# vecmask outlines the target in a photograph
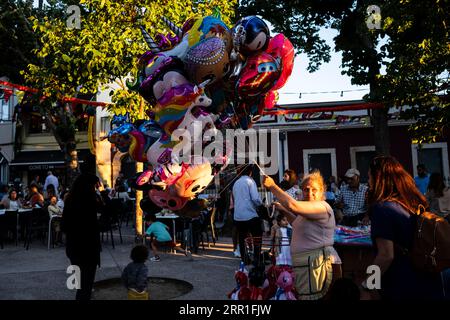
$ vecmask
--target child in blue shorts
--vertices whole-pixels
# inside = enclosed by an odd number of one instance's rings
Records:
[[[156,221],[156,217],[155,214],[148,214],[146,217],[147,223],[148,221],[149,226],[146,231],[146,235],[150,236],[151,246],[154,256],[149,261],[160,261],[160,257],[158,254],[158,246],[163,245],[172,244],[172,238],[168,231],[168,226],[163,223]]]

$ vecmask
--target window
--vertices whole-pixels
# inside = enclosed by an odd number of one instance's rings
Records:
[[[356,147],[350,147],[351,167],[356,168],[360,171],[361,176],[360,177],[360,181],[363,183],[368,183],[368,173],[370,162],[374,158],[376,154],[375,150],[375,146],[360,146]]]
[[[417,164],[424,164],[427,169],[428,173],[438,172],[442,174],[445,179],[449,179],[449,171],[448,150],[447,143],[432,143],[430,144],[423,144],[421,149],[417,144],[412,144],[412,150],[413,166],[414,176],[418,175],[417,174]]]
[[[334,148],[330,149],[307,149],[303,150],[304,170],[305,174],[311,172],[315,170],[319,170],[323,177],[325,181],[328,181],[329,177],[337,175],[336,162],[336,152]]]
[[[30,119],[29,132],[31,134],[35,134],[46,133],[50,132],[50,130],[47,126],[45,120],[45,118],[41,116],[33,114]]]
[[[3,99],[1,99],[1,105],[0,116],[0,120],[7,121],[5,120],[10,120],[10,109],[9,102],[12,98],[11,96],[9,101],[8,99],[8,102]]]
[[[101,117],[100,126],[100,136],[102,137],[107,135],[110,130],[110,118],[108,117]]]

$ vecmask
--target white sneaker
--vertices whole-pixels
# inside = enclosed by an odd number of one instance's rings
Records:
[[[160,257],[158,256],[150,258],[150,261],[155,262],[159,262],[160,261]]]
[[[240,252],[239,248],[238,250],[237,248],[234,252],[234,256],[238,258],[240,258],[241,257]]]

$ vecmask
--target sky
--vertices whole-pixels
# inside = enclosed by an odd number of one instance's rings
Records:
[[[321,37],[326,40],[328,44],[332,49],[330,62],[321,65],[318,71],[311,73],[307,72],[308,58],[305,54],[297,55],[294,62],[294,69],[291,76],[283,88],[279,89],[279,104],[318,102],[334,101],[355,100],[363,99],[361,98],[369,92],[369,86],[358,86],[352,85],[350,77],[341,74],[342,68],[340,67],[342,55],[334,51],[334,46],[333,39],[338,32],[328,29],[323,29],[320,33]],[[339,93],[306,94],[310,92],[329,92],[332,91],[339,91]],[[344,92],[342,98],[340,91],[346,90],[362,90],[364,91]],[[300,92],[302,92],[301,98],[298,97]]]

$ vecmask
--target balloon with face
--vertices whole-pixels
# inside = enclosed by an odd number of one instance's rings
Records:
[[[173,195],[167,190],[162,191],[153,189],[148,192],[150,198],[153,203],[161,208],[166,209],[168,209],[174,211],[179,210],[184,207],[187,202],[190,199],[186,198],[182,198],[178,196],[174,195]]]
[[[165,94],[170,91],[171,88],[181,85],[189,83],[183,70],[183,65],[182,61],[174,57],[168,57],[162,62],[160,66],[149,75],[142,83],[139,88],[139,94],[147,101],[152,104],[156,104],[161,99],[163,99]]]
[[[233,28],[232,33],[234,44],[238,51],[244,55],[244,56],[248,56],[266,49],[270,38],[270,31],[266,23],[261,19],[255,16],[248,16],[238,21],[235,27]]]
[[[210,184],[214,177],[212,174],[212,170],[211,165],[208,160],[204,159],[197,162],[193,159],[192,159],[188,169],[186,171],[174,184],[169,187],[171,193],[180,197],[185,198],[191,199],[201,192]]]
[[[184,59],[186,69],[190,78],[194,83],[199,84],[205,81],[209,80],[209,84],[222,79],[230,70],[229,54],[226,48],[226,44],[221,38],[214,37],[204,39],[193,47],[189,49]]]
[[[242,70],[241,75],[237,82],[236,87],[240,100],[254,100],[254,97],[260,96],[266,93],[274,86],[280,75],[281,71],[281,67],[279,61],[270,55],[262,51],[260,54],[254,55],[248,58]]]

